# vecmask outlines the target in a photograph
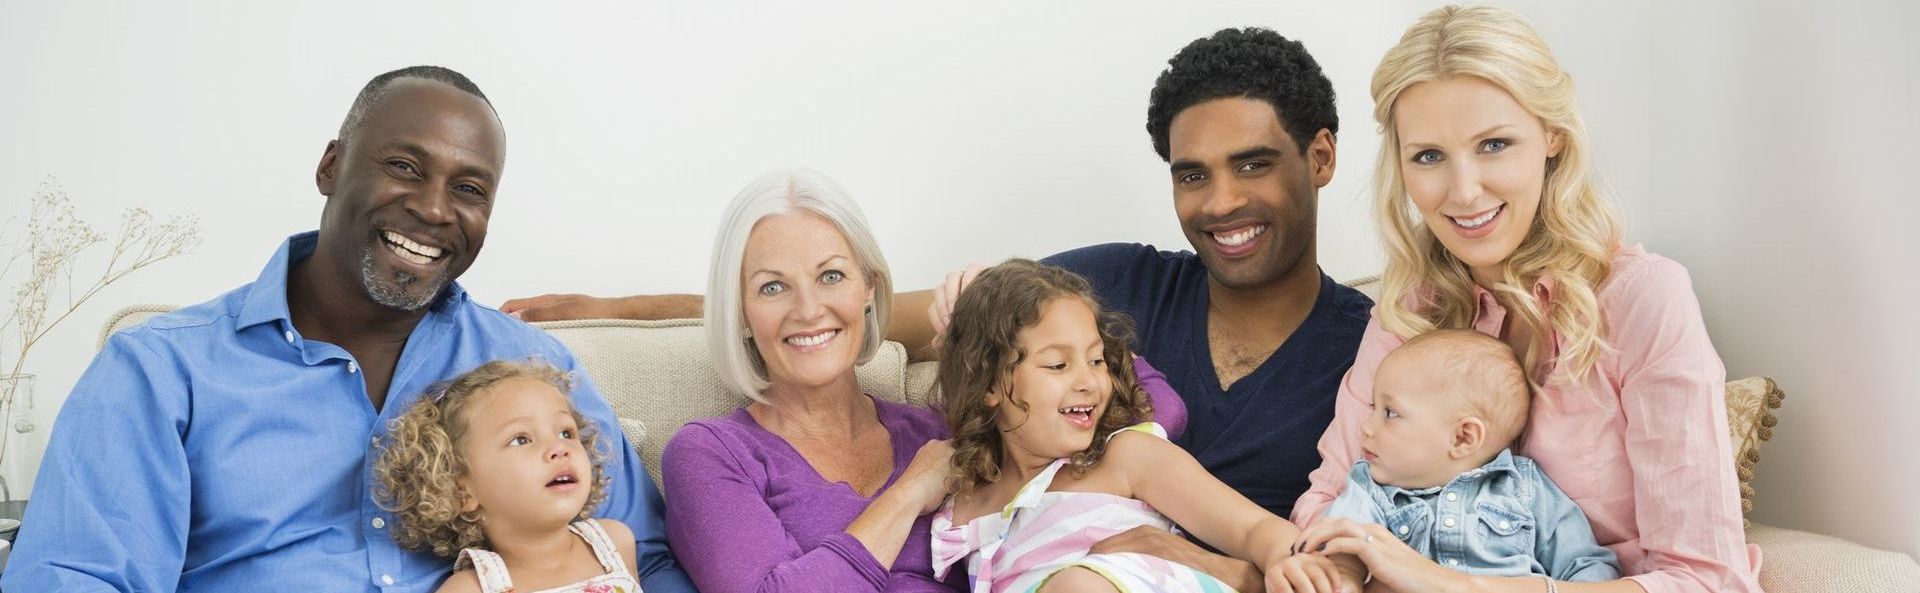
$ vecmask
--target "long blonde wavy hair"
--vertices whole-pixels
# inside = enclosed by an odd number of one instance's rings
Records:
[[[1548,159],[1540,206],[1525,239],[1504,263],[1500,281],[1489,289],[1516,320],[1534,330],[1535,341],[1521,355],[1528,374],[1537,385],[1545,377],[1533,377],[1556,335],[1566,345],[1554,361],[1572,384],[1582,381],[1608,347],[1595,291],[1621,243],[1618,216],[1598,185],[1592,164],[1590,139],[1578,111],[1573,79],[1560,68],[1549,47],[1519,14],[1501,8],[1447,6],[1421,17],[1383,58],[1372,77],[1371,92],[1383,137],[1375,172],[1375,208],[1388,261],[1383,275],[1379,319],[1386,329],[1404,338],[1441,328],[1470,328],[1477,309],[1473,280],[1466,265],[1447,250],[1423,223],[1406,189],[1401,170],[1400,142],[1394,124],[1396,102],[1404,91],[1420,83],[1466,76],[1481,78],[1501,87],[1563,141],[1559,155]],[[1530,288],[1543,278],[1552,280],[1551,303],[1540,303]]]

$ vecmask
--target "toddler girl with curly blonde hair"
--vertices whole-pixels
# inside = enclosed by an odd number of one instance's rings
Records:
[[[633,593],[641,591],[635,578],[635,538],[628,527],[616,520],[589,518],[606,494],[606,481],[602,467],[606,453],[598,448],[596,426],[571,406],[571,378],[563,371],[538,362],[493,361],[437,386],[391,425],[375,466],[381,504],[399,519],[391,534],[400,546],[456,559],[456,570],[438,591],[502,593],[515,590],[516,579],[526,591]]]

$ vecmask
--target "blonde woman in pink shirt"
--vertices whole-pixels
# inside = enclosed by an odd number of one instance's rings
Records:
[[[1337,399],[1335,419],[1318,444],[1324,461],[1293,511],[1308,548],[1360,556],[1372,573],[1373,583],[1401,591],[1757,592],[1758,549],[1745,544],[1724,404],[1724,368],[1709,339],[1688,274],[1680,264],[1623,242],[1615,212],[1596,184],[1587,132],[1577,111],[1573,83],[1535,32],[1517,13],[1491,7],[1445,7],[1423,16],[1384,57],[1373,76],[1372,93],[1384,138],[1376,170],[1376,208],[1388,258],[1381,298]],[[1449,569],[1448,558],[1429,561],[1382,526],[1319,518],[1343,487],[1351,466],[1364,455],[1375,373],[1383,358],[1410,337],[1441,328],[1471,328],[1506,341],[1521,357],[1536,388],[1527,432],[1514,450],[1536,460],[1588,516],[1598,542],[1617,554],[1628,578],[1600,583],[1559,583],[1545,577],[1485,577]],[[1433,493],[1433,529],[1443,537],[1475,538],[1482,526],[1455,500]]]

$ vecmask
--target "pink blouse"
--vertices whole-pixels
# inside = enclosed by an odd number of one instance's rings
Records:
[[[1616,552],[1627,575],[1649,592],[1758,592],[1759,548],[1746,544],[1725,407],[1725,370],[1709,338],[1687,271],[1677,262],[1649,253],[1637,245],[1620,249],[1597,295],[1612,352],[1604,353],[1582,383],[1567,386],[1563,369],[1550,369],[1546,386],[1534,398],[1527,432],[1513,450],[1534,460],[1586,513],[1599,543]],[[1337,398],[1335,418],[1318,443],[1324,463],[1310,475],[1311,487],[1296,503],[1292,520],[1303,526],[1320,516],[1340,492],[1360,446],[1360,427],[1370,410],[1374,376],[1382,359],[1405,341],[1380,326],[1376,312]],[[1476,287],[1479,309],[1472,328],[1498,337],[1507,314],[1488,291]],[[1535,286],[1536,295],[1547,296],[1550,285]]]

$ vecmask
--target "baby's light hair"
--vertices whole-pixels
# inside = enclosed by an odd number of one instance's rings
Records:
[[[1388,355],[1381,364],[1421,364],[1443,393],[1426,394],[1430,397],[1451,395],[1461,398],[1460,404],[1487,424],[1487,441],[1503,448],[1511,443],[1524,431],[1530,408],[1530,386],[1513,349],[1499,340],[1474,330],[1450,329],[1432,331],[1416,336]]]
[[[390,423],[388,434],[378,440],[379,454],[374,468],[377,502],[397,518],[391,533],[396,543],[407,550],[428,550],[439,557],[453,558],[466,548],[489,548],[477,514],[461,512],[466,493],[458,483],[470,470],[457,449],[469,428],[468,408],[480,395],[511,379],[529,379],[550,385],[565,397],[571,393],[572,381],[567,372],[541,362],[495,360],[430,388],[403,414]],[[575,520],[587,519],[605,498],[608,479],[603,469],[607,453],[598,446],[599,427],[572,408],[569,397],[569,410],[578,428],[578,437],[594,470],[587,501]]]

